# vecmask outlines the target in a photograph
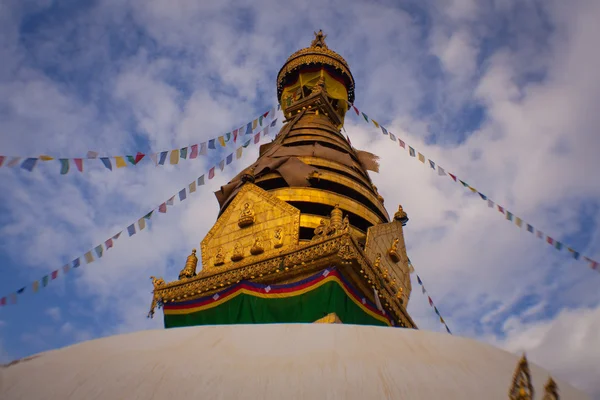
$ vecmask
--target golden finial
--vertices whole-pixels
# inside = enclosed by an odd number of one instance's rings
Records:
[[[251,203],[245,203],[243,207],[243,209],[240,213],[240,216],[238,222],[238,226],[241,228],[246,227],[253,224],[255,220],[255,215],[250,204]]]
[[[394,220],[400,221],[399,222],[403,225],[401,226],[405,226],[409,219],[407,216],[406,212],[403,209],[401,205],[398,206],[398,210],[394,215]]]
[[[319,32],[314,32],[315,38],[311,43],[311,47],[315,47],[328,48],[325,42],[325,37],[326,39],[327,35],[323,34],[322,30],[317,31]]]
[[[187,258],[185,266],[179,273],[179,280],[192,278],[192,277],[196,276],[196,270],[198,259],[196,255],[196,249],[192,249],[192,252]]]

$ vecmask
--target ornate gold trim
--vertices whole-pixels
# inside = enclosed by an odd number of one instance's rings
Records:
[[[533,400],[534,394],[534,389],[532,383],[528,362],[525,354],[523,354],[514,373],[511,387],[509,391],[509,400]]]

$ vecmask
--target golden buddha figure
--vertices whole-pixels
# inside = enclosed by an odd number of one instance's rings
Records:
[[[250,252],[252,255],[256,255],[260,254],[264,252],[264,249],[261,244],[261,240],[260,236],[257,236],[251,249]]]
[[[391,246],[388,252],[388,254],[391,260],[396,263],[400,261],[400,256],[397,251],[398,249],[399,238],[395,237],[393,241]]]
[[[196,269],[198,261],[196,254],[196,249],[192,249],[192,252],[187,258],[185,266],[179,274],[179,280],[192,278],[192,277],[196,276]]]
[[[238,222],[238,226],[241,228],[246,227],[252,225],[255,221],[255,216],[254,212],[251,207],[250,203],[245,203],[241,212],[240,215]]]
[[[274,237],[274,248],[279,248],[283,246],[283,239],[282,228],[278,228],[275,230]]]
[[[234,247],[233,253],[231,257],[231,260],[235,262],[242,260],[244,257],[243,252],[243,248],[239,242],[237,242]]]
[[[225,259],[223,248],[221,247],[219,247],[217,251],[215,256],[214,265],[217,266],[224,264],[224,257]]]

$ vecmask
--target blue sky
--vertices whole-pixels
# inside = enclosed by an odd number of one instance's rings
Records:
[[[216,4],[187,0],[165,1],[8,1],[0,11],[0,144],[1,154],[31,156],[42,154],[77,157],[92,149],[106,156],[165,150],[201,142],[232,130],[272,107],[276,101],[276,72],[292,52],[311,43],[313,30],[324,29],[329,46],[346,58],[355,77],[357,106],[418,150],[533,225],[595,259],[600,259],[600,206],[599,149],[600,56],[595,52],[600,8],[593,0],[560,1],[458,0],[303,3],[284,5],[274,1],[227,1]],[[356,147],[381,155],[381,172],[372,176],[392,214],[401,203],[411,217],[405,233],[410,257],[446,321],[455,334],[476,338],[514,352],[527,351],[532,360],[591,393],[600,393],[600,388],[589,370],[599,361],[600,275],[512,225],[459,185],[432,172],[390,142],[381,132],[350,113],[345,128]],[[0,308],[0,358],[7,360],[105,335],[161,327],[161,318],[145,319],[150,299],[150,274],[172,279],[214,222],[218,209],[213,192],[258,155],[254,146],[194,196],[152,220],[148,230],[119,242],[103,259],[55,281],[35,295],[23,294],[17,306]],[[217,156],[156,168],[150,162],[108,173],[99,163],[86,163],[85,172],[60,176],[58,162],[44,163],[31,173],[18,169],[0,168],[0,294],[5,295],[53,271],[133,222],[191,182],[232,150],[225,150]],[[422,329],[443,331],[414,278],[409,311]]]

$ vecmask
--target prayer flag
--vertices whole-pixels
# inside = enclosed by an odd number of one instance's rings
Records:
[[[213,178],[214,178],[215,172],[215,167],[213,167],[209,170],[209,174],[208,176],[209,180]]]
[[[80,260],[81,259],[77,258],[72,261],[73,268],[77,268],[80,267]]]
[[[151,217],[154,211],[155,210],[153,210],[149,212],[145,215],[144,216],[143,218],[149,220]]]
[[[186,199],[186,192],[185,188],[179,191],[179,200],[182,201]]]
[[[70,270],[70,266],[71,265],[67,264],[62,267],[63,271],[63,274],[67,274]]]
[[[409,145],[409,153],[411,157],[415,157],[415,150],[411,147]]]
[[[447,325],[445,325],[445,327],[448,333],[451,334],[451,332]]]
[[[264,117],[263,116],[259,116],[258,122],[259,120],[259,125],[262,126],[263,124],[262,122]],[[268,112],[266,113],[265,114],[265,115],[269,113]]]
[[[270,127],[274,127],[275,126],[277,122],[277,118],[275,119],[271,122]]]
[[[363,112],[362,115],[366,122],[369,122],[368,116]]]
[[[0,156],[0,167],[2,166],[4,161],[6,157],[4,156]]]
[[[110,238],[105,241],[105,246],[107,250],[113,247],[113,243],[112,238]]]
[[[18,294],[22,294],[25,290],[25,287],[23,287],[18,290],[17,291]]]
[[[386,129],[384,128],[386,127],[381,126],[382,133],[385,135],[388,135],[388,133]]]
[[[116,234],[112,237],[113,240],[117,240],[120,236],[122,232],[122,231]]]
[[[432,306],[433,308],[433,305],[434,307],[433,302],[430,296],[428,296],[428,300],[431,307]]]
[[[419,162],[420,160],[423,164],[425,162],[425,158],[423,154],[419,153],[418,152],[418,156]]]
[[[172,196],[172,197],[168,199],[166,203],[167,205],[171,205],[171,207],[174,203],[174,200],[175,196]]]
[[[447,174],[456,182],[457,181],[457,177],[454,175],[450,173]]]
[[[255,118],[252,122],[252,130],[256,129],[256,128],[258,125],[258,120],[256,119]]]
[[[96,159],[98,155],[98,153],[94,151],[91,151],[91,150],[87,152],[87,158],[90,159]]]
[[[390,140],[395,141],[396,141],[396,138],[394,134],[390,132],[389,135]]]
[[[357,116],[361,115],[359,113],[359,111],[353,104],[352,106],[353,108],[356,113]]]
[[[150,154],[151,161],[152,160],[155,164],[156,167],[158,165],[157,154],[158,153],[152,153],[154,154]]]
[[[145,218],[141,217],[143,218],[138,219],[139,231],[143,230],[146,226]]]
[[[103,249],[102,245],[99,245],[95,247],[96,255],[97,253],[98,258],[101,258],[103,254]]]
[[[571,248],[568,248],[568,251],[572,253],[573,257],[577,260],[579,259],[580,253]]]
[[[375,126],[375,127],[379,128],[379,124],[374,120],[372,118],[372,121]]]
[[[405,148],[406,145],[404,141],[400,139],[398,139],[398,140],[400,147]],[[414,149],[413,149],[409,146],[409,149],[412,149],[412,153],[411,156],[415,157],[414,156]]]
[[[197,180],[197,185],[200,186],[204,185],[205,183],[205,176],[204,174],[200,176]]]
[[[222,159],[219,163],[219,167],[222,172],[223,170],[225,165],[225,161],[223,160]]]
[[[180,158],[183,159],[187,159],[187,149],[188,151],[187,147],[185,147],[180,149]]]
[[[239,147],[236,151],[236,159],[237,159],[241,158],[243,150],[243,147]]]
[[[215,143],[215,139],[210,139],[208,142],[208,148],[211,149],[216,149]]]
[[[195,144],[191,146],[190,159],[194,159],[197,158],[198,154],[198,144]]]
[[[513,214],[507,210],[506,213],[506,219],[508,220],[512,220]]]
[[[69,159],[60,159],[61,167],[60,174],[63,175],[67,174],[69,170]]]
[[[34,293],[38,291],[39,287],[39,280],[38,282],[37,280],[33,282],[32,287]]]
[[[561,250],[562,248],[562,243],[558,241],[555,242],[555,247],[557,250]]]
[[[233,141],[235,142],[237,141],[238,129],[235,129],[233,132]]]
[[[158,209],[160,213],[165,213],[167,212],[167,208],[166,203],[162,203],[159,207]]]
[[[107,157],[101,157],[100,159],[104,166],[108,169],[112,171],[112,165],[110,159]]]
[[[257,144],[260,140],[260,132],[258,133],[254,136],[254,144]]]
[[[191,182],[188,187],[190,193],[194,193],[196,190],[196,182],[195,180]]]
[[[438,175],[441,176],[446,175],[445,170],[441,167],[438,165]]]
[[[518,217],[515,218],[515,223],[518,227],[522,227],[522,219]]]
[[[435,170],[435,164],[432,160],[428,160],[431,168]]]
[[[46,275],[42,278],[42,286],[45,287],[48,285],[49,281],[49,277],[50,276]]]
[[[422,282],[419,276],[417,274],[418,284],[421,285],[422,285]]]
[[[179,151],[177,150],[172,150],[170,156],[170,164],[173,165],[178,164],[179,160]]]
[[[114,159],[115,157],[116,166],[117,168],[121,168],[126,167],[126,165],[125,161],[122,156],[115,156]]]
[[[129,162],[133,165],[135,165],[135,158],[131,155],[127,155],[126,157]]]
[[[469,185],[463,181],[461,180],[459,180],[461,184],[465,187],[469,187]]]
[[[233,159],[233,153],[232,153],[228,155],[226,159],[226,163],[227,165],[231,164],[231,163]]]
[[[267,126],[266,126],[263,131],[264,131],[263,136],[265,136],[269,135],[269,128],[271,127]]]
[[[73,159],[76,166],[79,171],[79,172],[83,172],[83,159],[79,158],[75,158]]]
[[[130,237],[137,233],[136,232],[135,226],[136,225],[132,224],[126,228]]]
[[[442,324],[446,324],[445,323],[442,317],[440,315],[440,321]]]
[[[231,134],[232,133],[228,132],[224,135],[225,139],[224,138],[225,142],[228,142],[230,140]]]
[[[207,153],[207,144],[206,142],[202,142],[200,145],[200,155],[206,155]]]
[[[438,310],[437,307],[434,306],[434,310],[437,315],[439,316],[440,315]]]
[[[554,241],[553,238],[552,238],[548,236],[547,239],[547,243],[549,244],[553,244]]]
[[[486,199],[487,201],[487,196],[486,196],[480,192],[477,193],[480,195],[481,199],[485,201]]]
[[[22,168],[30,172],[31,172],[37,163],[38,159],[36,158],[28,158],[21,164],[21,168]]]
[[[502,206],[498,205],[497,207],[499,212],[503,213],[504,215],[504,208]]]
[[[145,154],[140,152],[137,152],[134,160],[136,165],[140,161],[144,158]]]
[[[87,263],[88,264],[92,263],[94,260],[93,256],[91,252],[92,251],[88,251],[84,256]]]
[[[21,159],[21,157],[14,157],[7,163],[7,167],[14,167],[18,164]]]
[[[248,147],[251,142],[251,140],[247,140],[243,145],[243,147]]]
[[[252,124],[250,121],[247,125],[247,126],[245,134],[252,134]]]
[[[158,164],[163,165],[164,165],[168,152],[166,151],[164,151],[160,153],[160,158]]]
[[[532,225],[528,224],[527,225],[527,231],[531,233],[535,232],[534,231],[534,229]]]
[[[40,154],[39,159],[43,161],[47,161],[54,160],[54,157],[46,155],[41,155]]]
[[[543,237],[543,232],[539,230],[537,230],[536,233],[537,238],[538,238],[542,239]]]
[[[223,136],[220,136],[219,135],[218,140],[222,147],[225,147],[226,146],[225,141]]]

